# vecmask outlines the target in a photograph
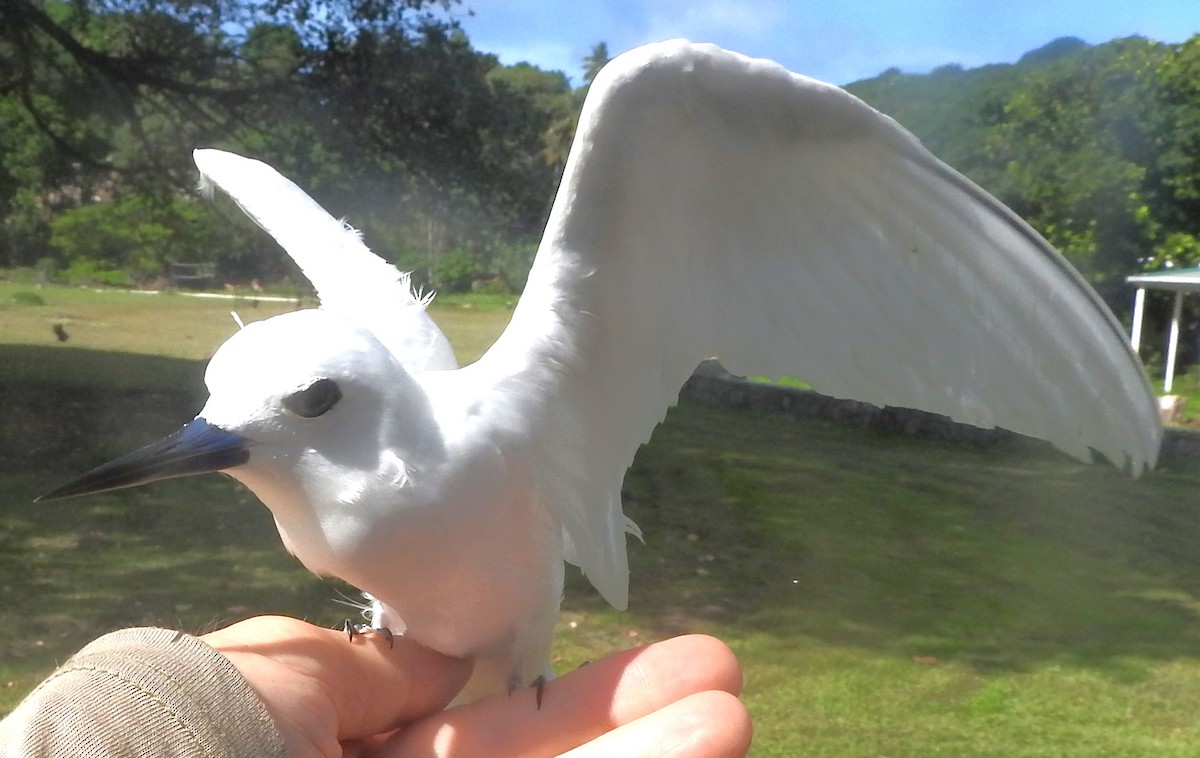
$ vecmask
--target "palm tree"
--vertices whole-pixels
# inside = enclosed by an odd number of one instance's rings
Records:
[[[584,68],[584,80],[589,86],[599,72],[608,62],[610,58],[606,42],[602,41],[593,46],[590,54],[581,60]]]

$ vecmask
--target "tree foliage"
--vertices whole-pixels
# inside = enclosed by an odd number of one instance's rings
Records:
[[[607,43],[602,41],[593,46],[589,54],[581,61],[584,71],[583,75],[586,83],[591,84],[599,72],[610,59]]]
[[[1126,311],[1128,298],[1124,277],[1139,270],[1200,263],[1200,106],[1200,36],[1179,45],[1166,45],[1135,37],[1092,47],[1072,37],[1055,41],[1023,57],[1017,64],[988,66],[971,70],[944,68],[922,77],[891,71],[878,78],[854,84],[849,88],[912,129],[928,147],[1010,205],[1054,244],[1098,287],[1118,312]]]
[[[270,250],[270,242],[244,233],[232,204],[195,201],[190,151],[195,146],[220,146],[263,158],[306,187],[323,205],[362,228],[373,248],[433,286],[461,288],[483,278],[520,287],[574,135],[586,86],[574,89],[565,75],[524,64],[505,66],[478,50],[442,12],[453,0],[8,0],[0,5],[0,268],[34,265],[119,270],[141,282],[161,276],[168,261],[213,262],[225,279],[269,281],[287,275],[291,264]],[[1176,46],[1132,38],[1093,47],[1069,37],[1027,54],[1016,64],[967,69],[951,64],[919,77],[892,69],[848,88],[914,131],[931,149],[1020,212],[1122,309],[1124,276],[1139,269],[1200,262],[1200,36]],[[610,56],[602,41],[579,63],[588,84]]]
[[[438,257],[448,249],[463,252],[486,272],[488,252],[538,232],[562,164],[547,160],[543,135],[562,114],[571,90],[564,77],[551,75],[535,84],[492,74],[501,68],[494,57],[478,53],[452,23],[433,13],[450,3],[430,0],[277,0],[268,4],[241,0],[10,0],[0,13],[0,201],[5,209],[0,237],[0,266],[29,265],[50,255],[65,264],[84,255],[131,268],[141,279],[174,257],[217,261],[228,278],[278,275],[267,256],[231,256],[198,243],[203,234],[177,237],[192,242],[146,246],[132,229],[99,247],[72,233],[93,202],[112,206],[111,225],[138,223],[134,208],[143,209],[148,230],[165,218],[183,218],[195,175],[189,159],[191,148],[206,145],[242,150],[273,163],[308,188],[335,213],[352,212],[384,254],[407,259],[424,279],[437,283]],[[219,227],[228,209],[217,207],[187,223]],[[109,250],[120,243],[129,249],[122,257]]]
[[[1148,95],[1148,80],[1167,51],[1161,45],[1130,38],[1096,49],[1071,47],[1068,54],[1024,79],[1005,105],[1004,117],[991,131],[983,147],[991,159],[1004,170],[1001,197],[1059,248],[1080,270],[1094,280],[1103,281],[1137,269],[1145,250],[1145,224],[1141,214],[1145,204],[1147,165],[1151,127],[1140,117]]]

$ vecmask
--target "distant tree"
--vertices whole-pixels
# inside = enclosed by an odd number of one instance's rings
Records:
[[[512,85],[522,76],[499,73],[496,58],[473,51],[465,37],[431,25],[417,34],[361,33],[355,44],[322,59],[313,69],[310,84],[322,104],[322,142],[336,146],[340,164],[354,166],[353,180],[332,191],[334,207],[352,209],[371,237],[384,225],[394,226],[388,243],[398,250],[423,251],[422,274],[437,286],[440,255],[447,250],[469,251],[482,258],[505,240],[538,233],[544,222],[557,176],[543,158],[543,140],[550,118],[537,104],[554,89],[553,76],[531,89]],[[525,85],[533,80],[526,71]]]
[[[84,255],[114,257],[84,243],[76,207],[138,197],[163,210],[195,183],[189,152],[196,145],[228,146],[268,160],[309,189],[335,213],[348,214],[398,255],[420,249],[429,260],[429,277],[439,250],[454,248],[478,254],[541,227],[556,178],[556,166],[545,159],[545,133],[564,108],[549,99],[570,97],[564,77],[527,75],[523,84],[488,76],[500,67],[494,57],[478,54],[455,26],[428,12],[454,0],[4,0],[0,24],[0,265],[31,264],[52,248],[66,261]],[[135,214],[116,210],[138,206],[132,201],[113,208],[113,223],[134,223]],[[154,263],[140,254],[123,262],[146,274]],[[226,273],[249,271],[238,256],[223,257]],[[109,229],[105,239],[135,239],[134,230]]]
[[[1200,34],[1172,49],[1154,73],[1153,84],[1157,106],[1150,115],[1154,124],[1154,141],[1157,148],[1155,161],[1151,167],[1151,178],[1157,193],[1156,213],[1157,231],[1162,239],[1147,267],[1156,268],[1169,262],[1175,265],[1200,265]]]
[[[956,63],[952,63],[939,66],[935,68],[930,72],[930,76],[935,77],[947,76],[952,77],[960,75],[964,73],[964,67],[960,64]]]
[[[566,163],[578,127],[579,115],[591,84],[600,71],[611,59],[606,42],[600,42],[593,46],[589,55],[581,59],[585,85],[562,93],[551,102],[548,109],[552,116],[549,126],[543,136],[544,145],[543,156],[547,164],[553,167],[556,176],[560,175]]]
[[[957,72],[940,69],[925,77],[892,71],[848,88],[911,129],[931,150],[1005,201],[1059,247],[1102,291],[1119,312],[1129,302],[1123,278],[1143,266],[1158,267],[1169,261],[1181,266],[1200,259],[1195,224],[1200,215],[1200,44],[1196,39],[1175,47],[1133,38],[1092,46],[1070,39],[1059,40],[1023,56],[1018,64],[997,64]]]
[[[195,183],[189,156],[191,147],[208,144],[253,145],[270,154],[273,140],[301,151],[300,162],[321,152],[311,141],[312,132],[283,125],[311,120],[312,104],[302,87],[317,61],[353,46],[363,33],[417,34],[416,30],[440,24],[425,8],[456,0],[281,0],[265,3],[252,0],[2,0],[0,10],[0,265],[27,265],[47,254],[52,220],[75,205],[134,195],[153,197],[160,205]]]
[[[608,47],[606,42],[601,41],[593,46],[590,52],[582,61],[584,81],[590,85],[603,67],[607,64],[610,59]]]
[[[1006,183],[999,190],[1002,198],[1037,228],[1085,274],[1097,282],[1116,279],[1136,269],[1151,245],[1147,225],[1147,167],[1153,142],[1147,117],[1148,78],[1166,53],[1164,46],[1134,38],[1062,57],[1022,83],[1006,105],[1004,120],[991,131],[986,146],[992,158],[1004,166]]]
[[[1026,64],[1051,62],[1087,49],[1089,45],[1083,40],[1076,37],[1066,36],[1055,39],[1039,48],[1025,53],[1021,57],[1019,62]]]
[[[1003,168],[983,149],[992,128],[1005,119],[1004,108],[1022,80],[1031,75],[1034,67],[1004,65],[965,70],[943,67],[927,75],[904,74],[894,67],[873,79],[857,82],[847,87],[850,91],[894,118],[917,135],[931,151],[993,192],[1003,183]]]
[[[84,205],[68,210],[53,221],[51,242],[67,256],[67,263],[74,266],[87,264],[94,270],[124,272],[137,282],[147,282],[161,275],[164,261],[193,261],[195,250],[204,249],[219,251],[235,249],[229,227],[216,224],[200,204],[185,198],[177,198],[161,202],[146,196],[131,195],[109,202]]]
[[[586,90],[582,88],[572,89],[566,75],[561,72],[547,72],[525,63],[512,66],[495,68],[488,75],[490,80],[507,86],[525,97],[531,106],[547,118],[548,124],[542,134],[542,157],[551,168],[556,181],[565,163],[578,121],[578,116]]]
[[[580,86],[564,97],[554,112],[555,116],[544,134],[544,146],[543,155],[546,163],[554,167],[555,175],[559,177],[565,167],[579,122],[579,117],[588,89]]]

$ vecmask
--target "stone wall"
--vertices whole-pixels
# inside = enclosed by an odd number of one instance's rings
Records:
[[[910,435],[961,442],[974,445],[1027,445],[1031,447],[1050,447],[1046,443],[1000,429],[984,429],[955,422],[948,417],[917,410],[876,406],[858,401],[835,399],[812,391],[750,381],[730,374],[713,360],[701,365],[683,388],[681,396],[711,404],[801,419],[814,419],[890,433]],[[1160,460],[1200,457],[1200,432],[1172,427],[1165,430]]]

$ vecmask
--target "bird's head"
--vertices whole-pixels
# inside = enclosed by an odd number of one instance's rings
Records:
[[[56,499],[131,487],[157,480],[221,470],[245,482],[266,500],[256,483],[299,477],[308,480],[287,483],[304,489],[314,486],[342,487],[380,476],[381,469],[396,468],[440,454],[440,440],[425,394],[396,358],[369,331],[324,310],[302,310],[247,325],[221,346],[210,361],[205,378],[211,396],[197,417],[174,433],[146,447],[105,464],[38,499]],[[317,498],[338,497],[336,492],[310,493]]]

